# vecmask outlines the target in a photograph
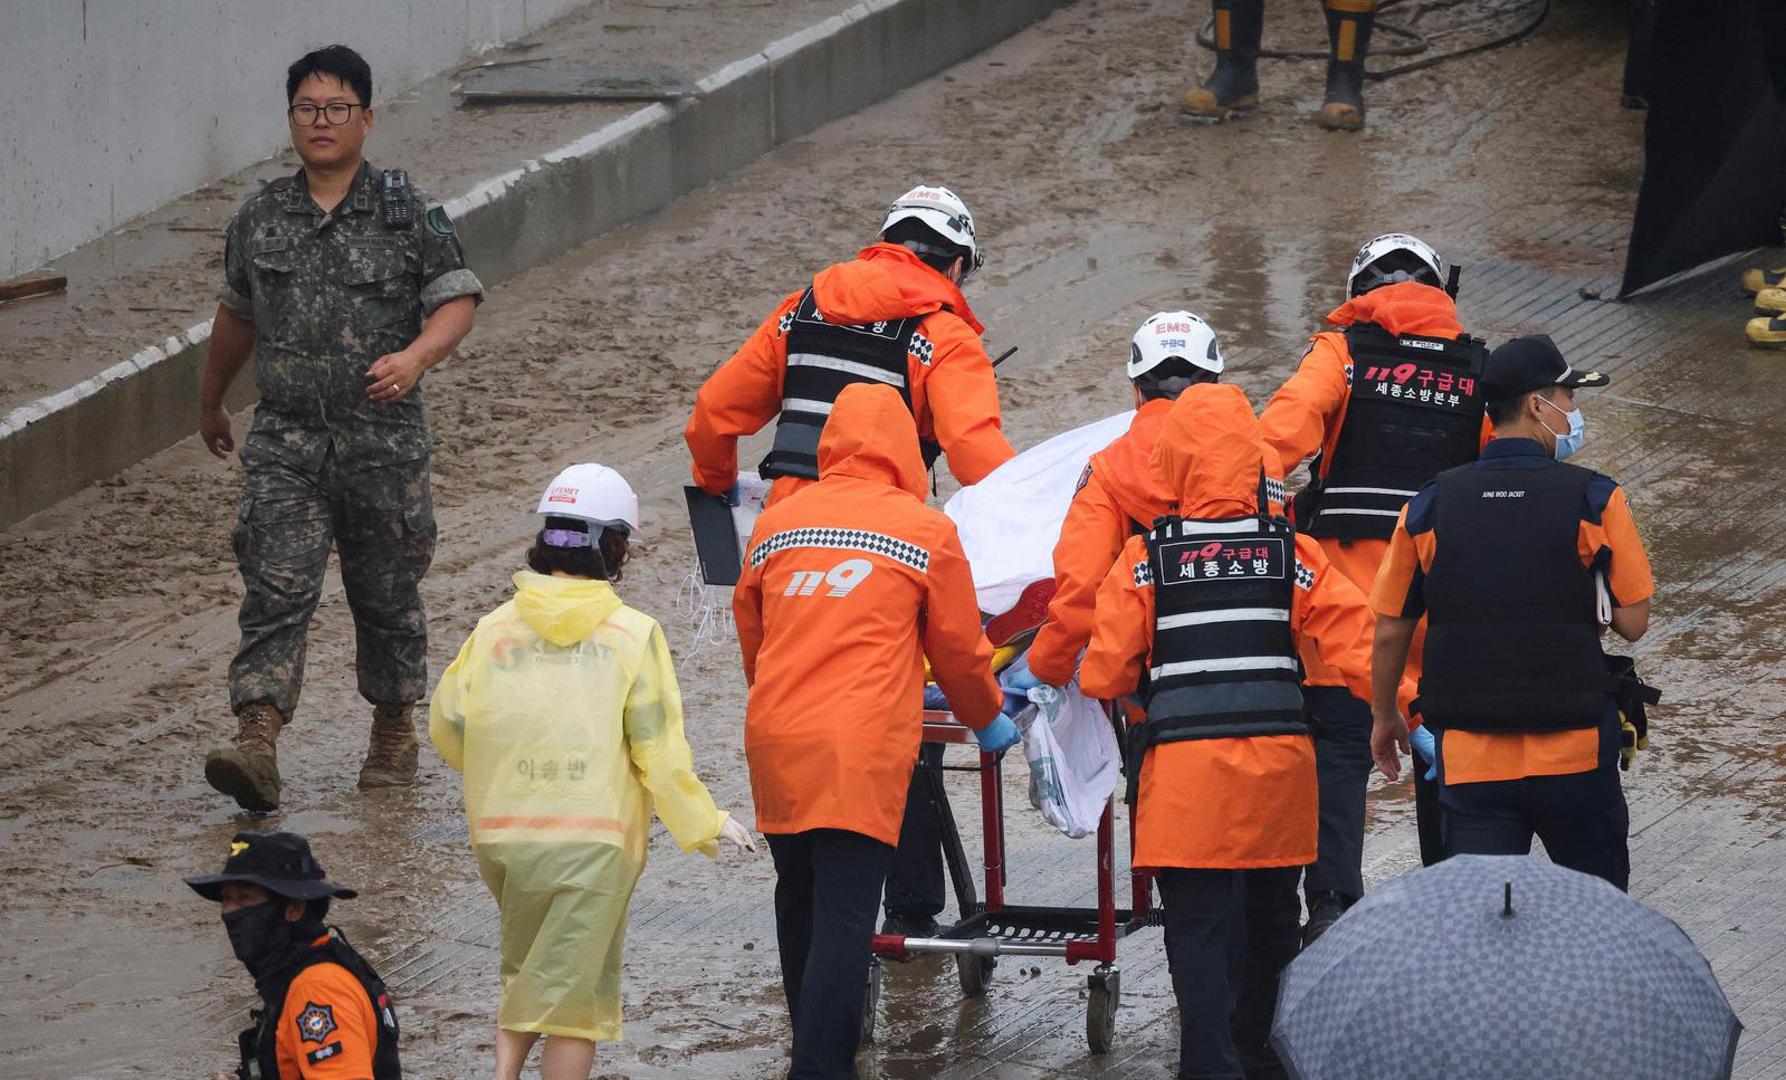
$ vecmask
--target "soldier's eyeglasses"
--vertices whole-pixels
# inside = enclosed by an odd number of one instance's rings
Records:
[[[333,102],[321,107],[311,104],[299,104],[288,107],[288,116],[296,126],[313,126],[320,114],[330,126],[339,126],[348,122],[354,109],[365,107],[357,103]]]

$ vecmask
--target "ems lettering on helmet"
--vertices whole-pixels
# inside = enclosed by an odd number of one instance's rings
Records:
[[[869,560],[862,558],[851,558],[842,561],[828,571],[795,571],[790,577],[789,584],[782,595],[806,597],[816,595],[821,585],[828,587],[824,595],[833,598],[846,596],[873,572],[873,565]]]

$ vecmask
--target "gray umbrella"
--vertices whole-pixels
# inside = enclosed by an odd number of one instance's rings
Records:
[[[1662,1078],[1684,1080],[1730,1076],[1741,1026],[1705,959],[1677,924],[1601,880],[1528,856],[1462,856],[1402,876],[1373,891],[1295,960],[1283,975],[1272,1041],[1293,1077],[1303,1080],[1366,1077]]]

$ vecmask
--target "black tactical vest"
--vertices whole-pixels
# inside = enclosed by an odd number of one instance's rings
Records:
[[[280,1076],[277,1055],[277,1030],[291,981],[310,966],[331,962],[341,965],[358,980],[372,1003],[377,1021],[373,1062],[373,1080],[400,1080],[399,1031],[396,1016],[386,987],[378,975],[347,941],[340,930],[331,927],[329,942],[308,949],[301,962],[292,968],[276,999],[264,998],[263,1009],[255,1011],[256,1024],[238,1035],[242,1061],[237,1074],[239,1080],[276,1080]],[[326,1040],[305,1052],[318,1064],[339,1050],[339,1044]]]
[[[1250,516],[1220,521],[1162,517],[1146,535],[1148,562],[1136,572],[1150,580],[1155,592],[1155,621],[1144,700],[1148,720],[1130,744],[1130,798],[1132,802],[1145,748],[1158,743],[1210,738],[1306,734],[1297,647],[1289,624],[1297,570],[1293,527],[1279,518]]]
[[[1577,537],[1588,486],[1594,472],[1554,461],[1534,470],[1488,470],[1467,466],[1447,471],[1437,478],[1433,524],[1437,551],[1424,583],[1428,625],[1418,707],[1424,720],[1435,727],[1490,732],[1536,732],[1596,726],[1612,711],[1614,683],[1599,644],[1594,578],[1578,557]]]
[[[1400,510],[1417,491],[1441,471],[1474,461],[1478,456],[1484,404],[1479,378],[1488,352],[1481,342],[1465,336],[1455,340],[1392,334],[1372,323],[1349,326],[1345,334],[1352,363],[1350,398],[1329,467],[1317,463],[1314,472],[1321,477],[1315,499],[1315,513],[1305,530],[1318,538],[1389,538]]]
[[[898,391],[910,410],[912,406],[907,355],[921,317],[851,326],[826,322],[809,287],[793,310],[787,334],[787,355],[782,405],[771,450],[759,466],[759,474],[768,480],[786,475],[814,479],[819,477],[817,454],[821,432],[838,394],[849,384],[869,382],[889,385]],[[924,446],[926,467],[933,463],[938,451],[933,445]]]

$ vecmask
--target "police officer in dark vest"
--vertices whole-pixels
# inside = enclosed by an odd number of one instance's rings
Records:
[[[1415,236],[1393,233],[1373,238],[1358,250],[1346,278],[1348,300],[1326,316],[1330,328],[1313,335],[1295,374],[1276,391],[1260,417],[1266,439],[1288,473],[1308,459],[1311,482],[1296,498],[1297,528],[1316,538],[1330,561],[1366,594],[1371,589],[1400,509],[1420,487],[1443,470],[1473,461],[1490,433],[1485,417],[1480,378],[1488,350],[1465,332],[1448,286],[1447,264],[1434,249]],[[1319,858],[1305,870],[1304,885],[1309,911],[1304,943],[1311,942],[1361,895],[1365,794],[1370,768],[1370,704],[1349,693],[1337,673],[1314,656],[1304,655],[1305,689],[1320,774],[1321,833]],[[1415,773],[1422,862],[1437,862],[1444,853],[1437,823],[1436,789],[1421,767]],[[1410,668],[1418,676],[1420,651],[1417,636]]]
[[[1417,709],[1436,740],[1442,830],[1448,854],[1524,854],[1536,834],[1554,862],[1628,886],[1628,815],[1616,768],[1621,746],[1620,696],[1628,691],[1600,647],[1605,629],[1634,642],[1646,631],[1655,582],[1622,488],[1598,472],[1561,462],[1581,446],[1585,422],[1573,399],[1577,388],[1606,386],[1606,375],[1572,368],[1545,334],[1509,340],[1490,355],[1483,387],[1496,436],[1477,462],[1442,473],[1412,498],[1397,524],[1371,599],[1378,618],[1373,649],[1373,757],[1392,780],[1400,771],[1396,749],[1408,750],[1408,729],[1393,706],[1418,619],[1428,620]]]
[[[233,951],[252,975],[263,1006],[253,1012],[255,1023],[238,1037],[241,1060],[236,1076],[244,1080],[293,1080],[322,1077],[391,1079],[401,1077],[396,1014],[383,981],[338,930],[324,924],[332,898],[351,899],[357,892],[328,881],[304,837],[285,832],[243,832],[235,835],[223,872],[183,879],[205,899],[218,902]]]

